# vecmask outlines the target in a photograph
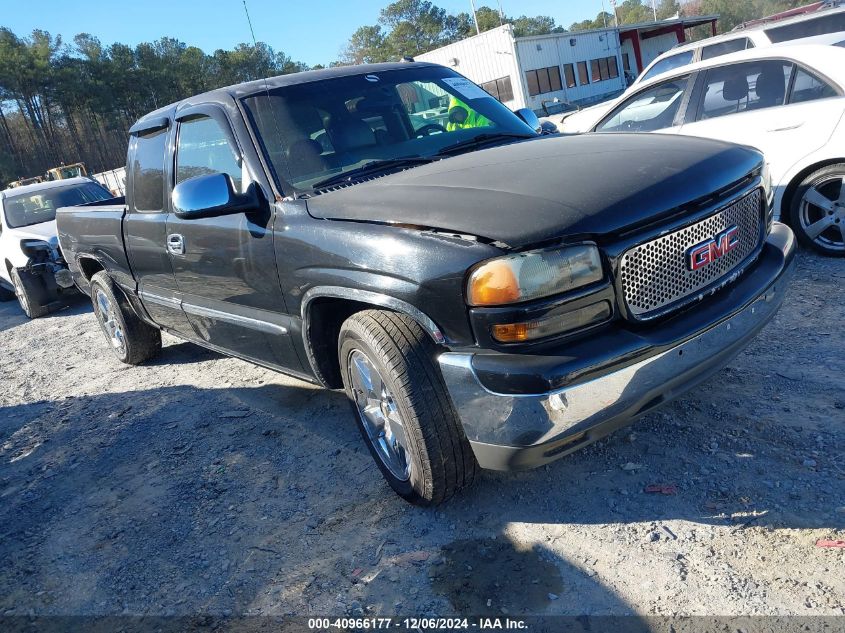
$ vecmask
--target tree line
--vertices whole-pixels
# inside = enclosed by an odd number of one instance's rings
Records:
[[[239,45],[232,50],[218,50],[210,54],[172,38],[166,38],[132,47],[118,43],[105,46],[97,38],[87,34],[77,35],[69,45],[59,37],[38,29],[27,37],[20,37],[7,28],[0,28],[0,186],[23,176],[43,175],[46,170],[64,163],[85,162],[90,174],[124,165],[127,145],[127,131],[133,122],[146,113],[188,96],[223,86],[263,77],[306,70],[307,66],[263,43]]]
[[[125,159],[128,127],[143,114],[190,95],[251,79],[306,70],[308,66],[263,43],[238,45],[232,50],[219,49],[210,54],[170,37],[132,47],[118,42],[107,46],[91,34],[79,34],[69,43],[43,30],[36,30],[24,37],[0,26],[0,186],[21,176],[33,176],[64,163],[85,162],[91,173],[121,166]],[[476,34],[476,27],[482,32],[510,22],[519,36],[583,30],[652,20],[654,16],[651,0],[625,0],[617,4],[616,13],[600,12],[595,19],[578,22],[564,28],[549,16],[510,16],[488,6],[479,6],[474,18],[469,12],[453,14],[427,0],[396,0],[382,9],[377,23],[356,29],[333,65],[379,62],[417,55]],[[719,29],[726,32],[742,22],[804,4],[802,0],[660,0],[655,3],[658,20],[680,15],[720,14]]]

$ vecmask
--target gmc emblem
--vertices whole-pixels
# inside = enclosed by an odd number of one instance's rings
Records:
[[[734,225],[716,234],[713,238],[689,248],[686,253],[686,260],[687,266],[690,271],[695,271],[709,264],[722,257],[737,247],[739,243],[738,227]]]

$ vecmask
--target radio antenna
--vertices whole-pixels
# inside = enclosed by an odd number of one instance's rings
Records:
[[[268,106],[270,110],[274,128],[277,137],[276,141],[281,144],[281,136],[277,119],[273,111],[273,105],[269,90],[268,80],[266,74],[262,72],[265,92],[266,93]],[[254,52],[257,56],[257,42],[247,5],[246,0],[242,0],[243,5],[253,43]],[[263,123],[263,109],[257,107],[257,115],[262,121],[262,128],[266,129]],[[276,166],[267,158],[268,165],[273,174],[276,174]]]

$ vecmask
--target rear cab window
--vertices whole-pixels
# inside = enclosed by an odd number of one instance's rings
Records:
[[[131,164],[130,169],[130,182],[132,206],[134,211],[145,212],[161,212],[164,206],[165,177],[164,172],[167,128],[133,136],[130,147]]]

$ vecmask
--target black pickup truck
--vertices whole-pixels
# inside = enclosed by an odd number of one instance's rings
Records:
[[[479,467],[508,470],[536,467],[570,453],[681,394],[727,364],[773,316],[782,302],[795,249],[791,230],[771,220],[769,183],[763,157],[752,149],[700,139],[655,135],[539,136],[531,113],[514,113],[451,69],[425,63],[397,63],[306,72],[237,85],[190,98],[142,117],[130,130],[127,198],[58,212],[60,243],[78,287],[92,297],[95,313],[114,353],[125,363],[139,364],[161,351],[161,331],[333,389],[345,389],[368,447],[387,481],[401,497],[420,504],[441,502],[472,481]]]

